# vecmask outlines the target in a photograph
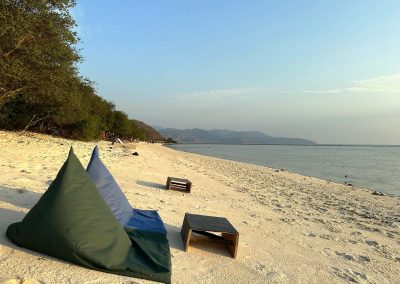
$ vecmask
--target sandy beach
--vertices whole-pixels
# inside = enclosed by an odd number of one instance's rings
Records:
[[[6,238],[5,231],[10,224],[21,220],[48,187],[67,157],[69,146],[73,147],[83,166],[87,166],[93,147],[98,143],[101,158],[108,167],[123,190],[133,207],[141,209],[157,209],[167,227],[172,259],[172,283],[396,283],[400,283],[400,197],[373,195],[371,191],[351,187],[275,169],[175,151],[159,144],[145,144],[113,145],[108,142],[80,142],[36,134],[22,134],[0,131],[0,283],[151,283],[144,280],[108,274],[88,269],[42,254],[18,247]],[[240,239],[237,259],[232,259],[224,248],[209,242],[192,242],[188,253],[184,252],[180,232],[185,212],[227,217],[240,233]],[[191,179],[193,183],[192,194],[165,190],[165,183],[168,175]],[[136,150],[140,156],[132,155]]]

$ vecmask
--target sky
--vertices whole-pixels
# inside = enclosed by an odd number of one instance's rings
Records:
[[[176,128],[228,129],[241,131],[254,130],[281,137],[299,137],[330,144],[400,144],[400,1],[338,0],[259,1],[215,0],[168,0],[123,0],[117,1],[95,0],[78,0],[71,13],[77,22],[76,30],[81,41],[78,46],[84,59],[79,65],[81,74],[96,82],[97,94],[115,103],[117,109],[127,112],[128,116],[156,126]]]

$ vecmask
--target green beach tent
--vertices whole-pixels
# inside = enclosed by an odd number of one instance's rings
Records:
[[[147,279],[167,283],[171,282],[171,266],[169,246],[165,235],[151,232],[138,232],[134,230],[126,232],[118,222],[98,192],[95,186],[71,148],[68,158],[59,172],[56,178],[34,207],[27,214],[21,222],[12,224],[8,228],[6,234],[9,239],[17,245],[75,263],[95,270],[122,275]]]

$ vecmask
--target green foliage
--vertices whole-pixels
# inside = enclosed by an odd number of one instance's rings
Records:
[[[105,100],[97,95],[93,82],[80,76],[75,64],[81,59],[75,47],[78,39],[74,28],[76,24],[70,13],[70,9],[76,4],[74,0],[1,0],[0,5],[0,128],[12,130],[29,130],[59,135],[76,139],[87,140],[98,139],[103,131],[111,132],[121,138],[137,138],[143,140],[152,139],[146,135],[146,130],[138,126],[134,120],[130,120],[126,113],[115,110],[115,105],[111,102]]]
[[[140,140],[150,140],[150,139],[147,134],[144,130],[138,127],[135,120],[129,120],[130,128],[130,129],[129,133],[130,137],[134,137]]]
[[[129,121],[128,117],[124,112],[120,111],[115,111],[113,114],[113,124],[111,128],[111,130],[114,134],[118,136],[122,136],[127,133],[129,133],[130,128],[129,127]]]
[[[85,119],[81,121],[74,125],[73,126],[73,131],[71,134],[72,138],[74,138],[87,141],[93,140],[94,138],[98,138],[100,131],[100,117],[92,116],[90,116]]]
[[[0,6],[0,105],[4,104],[17,95],[22,93],[34,96],[51,93],[53,96],[58,94],[70,75],[77,75],[75,65],[80,59],[74,45],[79,41],[73,29],[75,23],[70,13],[70,8],[74,6],[75,2],[71,0],[59,0],[55,1],[41,0],[1,0]]]
[[[113,114],[113,119],[114,117],[112,128],[111,126],[111,131],[116,135],[123,138],[136,138],[142,140],[147,140],[147,138],[144,131],[137,126],[134,120],[130,120],[127,115],[126,113],[119,111],[114,111]]]
[[[178,142],[176,141],[170,137],[165,140],[166,143],[175,144]]]

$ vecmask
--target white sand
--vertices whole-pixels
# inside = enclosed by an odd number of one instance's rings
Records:
[[[286,172],[277,172],[273,169],[175,151],[159,145],[138,144],[135,149],[117,146],[109,150],[110,143],[100,142],[100,154],[134,207],[142,209],[158,209],[167,227],[173,266],[173,283],[345,283],[349,282],[370,283],[400,283],[400,197],[374,196],[368,190],[356,189],[323,180]],[[35,252],[15,246],[4,235],[9,224],[20,221],[48,187],[66,158],[71,145],[86,168],[94,143],[84,143],[35,134],[21,135],[0,131],[0,282],[11,283],[150,283],[143,280],[103,273],[87,269]],[[227,217],[241,234],[237,259],[232,259],[224,248],[208,242],[193,242],[188,252],[184,252],[180,234],[180,230],[185,212]],[[191,194],[163,190],[167,175],[192,179],[194,186]],[[141,156],[131,156],[132,151],[138,151]]]

